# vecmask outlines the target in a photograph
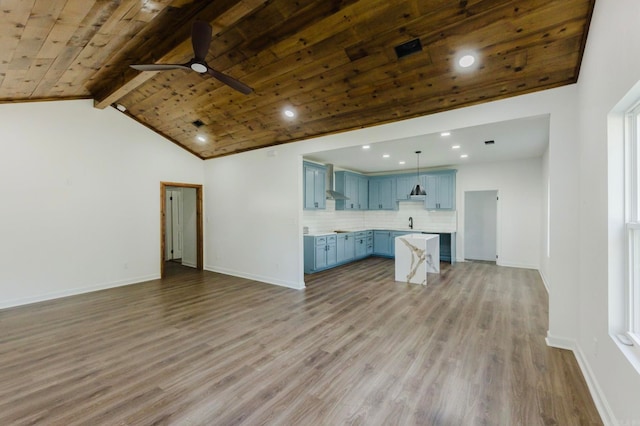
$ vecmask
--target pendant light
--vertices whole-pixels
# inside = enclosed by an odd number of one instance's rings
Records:
[[[415,152],[417,156],[417,183],[410,193],[410,196],[425,196],[426,194],[425,190],[421,188],[420,184],[419,165],[419,156],[421,152],[422,151],[415,151]]]

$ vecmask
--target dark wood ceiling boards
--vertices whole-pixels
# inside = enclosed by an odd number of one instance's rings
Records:
[[[204,159],[384,123],[556,87],[576,82],[594,0],[412,0],[400,1],[378,0],[147,0],[0,0],[0,102],[92,98],[99,109],[118,103],[127,107],[126,114]],[[184,63],[193,57],[190,37],[193,20],[206,20],[213,27],[213,39],[206,59],[210,66],[254,88],[254,92],[246,96],[210,77],[187,71],[138,72],[128,65],[146,63]],[[454,62],[460,49],[475,49],[480,65],[472,72],[459,72]],[[418,38],[423,51],[398,59],[393,46]],[[296,119],[285,119],[281,111],[288,105],[298,110]],[[193,121],[200,120],[205,124],[196,128]],[[199,134],[207,139],[204,143],[195,139]]]

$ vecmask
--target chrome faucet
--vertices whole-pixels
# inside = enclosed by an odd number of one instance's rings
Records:
[[[413,218],[411,217],[409,217],[409,228],[412,229],[413,229]]]

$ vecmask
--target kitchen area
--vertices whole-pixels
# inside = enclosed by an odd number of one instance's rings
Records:
[[[439,240],[439,261],[454,263],[456,259],[455,234],[457,230],[457,213],[455,207],[455,169],[440,169],[423,173],[374,174],[368,175],[346,170],[335,170],[331,164],[324,164],[305,160],[303,164],[304,174],[304,198],[303,221],[304,249],[304,273],[312,273],[360,260],[369,256],[396,258],[396,238],[410,234],[436,235]]]

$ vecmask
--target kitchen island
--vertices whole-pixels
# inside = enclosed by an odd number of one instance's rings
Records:
[[[427,283],[428,273],[440,273],[439,234],[433,234],[413,233],[395,237],[395,280],[410,283],[426,285]]]

